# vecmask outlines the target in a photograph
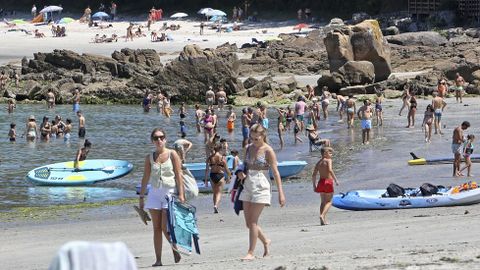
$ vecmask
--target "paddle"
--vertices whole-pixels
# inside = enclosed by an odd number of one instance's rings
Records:
[[[410,156],[411,155],[413,159],[421,159],[417,156],[412,152],[410,152]]]
[[[54,170],[59,171],[63,170],[70,171],[80,172],[87,171],[102,171],[108,173],[113,173],[114,170],[118,168],[122,168],[127,166],[118,167],[114,166],[105,166],[107,167],[99,168],[92,168],[84,169],[66,168],[47,168],[48,171]]]

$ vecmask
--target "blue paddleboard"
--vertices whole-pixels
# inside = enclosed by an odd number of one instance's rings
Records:
[[[90,160],[80,161],[78,171],[74,167],[74,162],[72,161],[52,164],[36,168],[30,171],[27,175],[27,179],[36,185],[59,186],[77,186],[88,185],[103,181],[111,180],[125,176],[132,171],[133,166],[130,162],[121,160],[98,159],[96,160]]]

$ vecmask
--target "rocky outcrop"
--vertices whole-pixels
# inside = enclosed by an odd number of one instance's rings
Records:
[[[48,90],[52,89],[57,97],[57,103],[64,103],[69,101],[73,91],[77,89],[81,91],[85,103],[97,103],[106,100],[123,103],[138,102],[144,95],[146,91],[157,92],[162,92],[169,95],[173,100],[192,101],[204,100],[204,95],[209,86],[224,87],[228,95],[243,90],[243,85],[237,78],[239,66],[237,57],[234,53],[211,50],[203,50],[193,45],[187,45],[178,58],[164,67],[160,61],[160,56],[153,50],[149,49],[141,50],[123,49],[113,53],[111,58],[92,54],[80,54],[66,50],[55,50],[50,53],[35,53],[33,59],[22,61],[22,66],[20,79],[22,87],[8,89],[2,94],[18,99],[43,100]]]
[[[368,61],[373,64],[375,72],[375,79],[379,81],[387,79],[392,70],[390,62],[390,49],[383,36],[377,21],[373,20],[366,20],[353,26],[338,28],[328,32],[324,40],[328,56],[330,67],[330,72],[336,72],[346,63],[350,61]]]
[[[447,38],[441,35],[437,32],[429,31],[431,32],[426,31],[422,32],[418,32],[404,33],[396,35],[388,36],[386,38],[388,42],[394,44],[404,46],[411,46],[415,45],[420,46],[439,46],[444,45],[448,42]]]

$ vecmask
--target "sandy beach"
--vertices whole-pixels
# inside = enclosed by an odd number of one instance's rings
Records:
[[[272,241],[271,256],[251,262],[240,262],[247,248],[248,240],[243,218],[235,216],[229,202],[223,199],[220,215],[211,214],[211,196],[203,195],[194,202],[197,207],[202,255],[185,256],[175,269],[278,269],[345,269],[473,269],[480,263],[480,239],[475,236],[476,226],[480,220],[478,205],[446,208],[355,212],[332,208],[328,217],[331,224],[327,226],[319,226],[318,212],[319,198],[312,191],[308,178],[301,182],[285,185],[287,205],[284,209],[279,207],[274,193],[272,206],[264,211],[260,223]],[[139,269],[149,269],[154,260],[151,227],[142,225],[132,207],[136,200],[121,204],[82,208],[53,207],[24,212],[20,210],[1,214],[2,221],[0,257],[3,269],[45,269],[62,243],[74,240],[101,241],[124,241],[136,258]],[[354,189],[369,188],[385,188],[391,181],[404,186],[416,187],[425,182],[447,185],[456,185],[475,178],[451,178],[451,165],[443,165],[408,167],[409,152],[413,151],[421,157],[450,156],[450,139],[453,128],[463,120],[468,120],[473,124],[468,133],[477,133],[480,120],[471,114],[478,111],[480,103],[476,98],[466,98],[463,104],[456,104],[454,98],[449,98],[444,120],[445,127],[443,136],[435,135],[431,144],[424,144],[422,131],[418,126],[414,129],[405,129],[406,116],[398,116],[399,100],[387,100],[385,104],[386,112],[385,127],[374,129],[374,139],[372,145],[360,146],[358,140],[359,130],[345,131],[345,135],[353,136],[351,163],[338,165],[347,169],[336,172],[341,183],[336,192],[343,192]],[[173,267],[173,259],[165,243],[163,263],[168,267]],[[430,100],[419,99],[419,108],[424,108]],[[261,256],[262,248],[258,245],[257,256]],[[474,163],[473,174],[479,171]],[[416,121],[421,121],[421,112]]]
[[[225,196],[222,202],[221,214],[212,215],[210,195],[202,195],[196,201],[202,255],[184,256],[180,264],[174,264],[168,245],[164,243],[163,263],[167,269],[399,269],[474,269],[480,265],[480,238],[475,234],[480,220],[479,205],[445,208],[355,212],[331,208],[328,217],[331,225],[319,227],[319,196],[313,192],[309,177],[300,182],[285,185],[287,207],[279,208],[277,200],[277,192],[273,194],[272,206],[264,210],[259,223],[272,241],[271,256],[248,262],[239,261],[247,253],[248,233],[242,216],[237,218]],[[466,133],[478,133],[480,125],[478,97],[464,98],[464,104],[456,104],[454,98],[447,98],[448,105],[442,121],[445,125],[443,137],[435,135],[430,144],[425,144],[420,126],[424,110],[430,99],[419,99],[416,128],[406,129],[406,116],[397,116],[401,100],[385,100],[385,126],[373,129],[373,144],[361,146],[359,124],[352,130],[345,129],[342,133],[350,146],[342,151],[351,151],[350,160],[344,164],[334,164],[344,169],[336,172],[341,184],[335,192],[344,192],[355,189],[385,188],[392,182],[408,187],[417,187],[426,182],[450,186],[477,179],[475,178],[451,178],[451,165],[408,167],[409,151],[423,157],[451,156],[450,143],[453,129],[466,119],[473,125]],[[125,202],[92,206],[86,203],[77,207],[50,207],[26,210],[21,208],[6,212],[0,212],[0,255],[1,269],[46,269],[60,246],[68,241],[77,240],[115,242],[124,241],[136,258],[139,269],[149,269],[154,260],[151,226],[143,226],[132,207],[138,201],[132,200]],[[151,42],[149,36],[126,42],[124,37],[113,43],[95,44],[91,42],[96,33],[125,35],[128,22],[115,22],[112,29],[98,30],[76,22],[67,25],[67,38],[51,38],[49,25],[37,27],[48,36],[38,39],[20,32],[7,32],[9,28],[2,25],[0,29],[0,63],[17,62],[23,57],[31,58],[34,52],[47,52],[57,49],[67,49],[82,53],[108,55],[123,48],[152,48],[164,54],[162,61],[176,57],[186,44],[196,43],[202,47],[215,47],[226,42],[241,44],[250,41],[252,37],[262,40],[283,33],[293,32],[292,25],[258,25],[255,29],[219,34],[207,29],[204,36],[198,35],[198,22],[174,22],[182,26],[180,30],[171,32],[174,42]],[[313,76],[300,81],[311,83],[318,77]],[[28,31],[35,29],[34,25],[20,25]],[[257,244],[256,256],[261,256],[263,249]],[[473,174],[478,175],[478,164],[473,164]],[[334,105],[330,105],[330,113],[335,114]],[[159,29],[162,23],[155,23],[154,28]]]

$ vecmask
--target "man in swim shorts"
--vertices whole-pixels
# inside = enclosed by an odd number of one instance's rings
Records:
[[[347,128],[349,128],[353,127],[354,117],[356,113],[356,106],[355,101],[353,97],[353,95],[349,95],[349,97],[346,101],[347,120]]]
[[[334,172],[332,163],[333,149],[330,147],[322,147],[321,152],[322,158],[315,166],[312,176],[312,180],[313,188],[314,192],[319,193],[321,198],[320,213],[320,221],[321,225],[327,225],[326,215],[330,207],[331,207],[334,189],[333,182],[338,186],[338,182]],[[320,179],[317,184],[317,174],[320,174]]]
[[[249,137],[249,129],[251,124],[252,116],[252,109],[250,108],[243,108],[242,111],[241,121],[242,123],[242,133],[243,137],[242,146],[244,149],[248,143]]]
[[[76,112],[78,113],[77,114],[79,123],[79,128],[78,132],[79,138],[85,138],[86,131],[85,128],[85,118],[80,110]]]
[[[439,133],[443,134],[441,130],[441,119],[443,112],[443,111],[446,106],[447,105],[443,97],[438,96],[436,92],[433,92],[432,106],[434,110],[435,122],[434,124],[435,128],[435,134]]]
[[[80,94],[78,89],[77,88],[74,92],[74,96],[72,97],[73,107],[73,112],[77,113],[80,109]]]
[[[458,73],[456,73],[455,86],[455,90],[456,102],[458,103],[460,99],[460,103],[462,103],[462,98],[464,93],[465,81],[463,77]]]
[[[305,100],[303,96],[299,96],[296,103],[295,104],[295,111],[296,119],[299,121],[300,125],[300,132],[303,132],[304,128],[304,116],[306,105]]]
[[[210,89],[206,91],[206,100],[207,108],[209,109],[213,109],[213,107],[215,100],[215,94],[212,89],[213,89],[211,85],[209,88]]]
[[[453,172],[453,177],[460,176],[460,168],[462,153],[462,147],[465,140],[462,132],[470,127],[470,123],[467,121],[463,121],[462,124],[454,129],[452,139],[452,144],[451,148],[454,155]]]
[[[372,124],[371,123],[371,119],[373,111],[371,104],[369,100],[364,100],[364,104],[358,111],[357,115],[360,120],[361,118],[362,136],[362,144],[369,144],[370,132]]]

